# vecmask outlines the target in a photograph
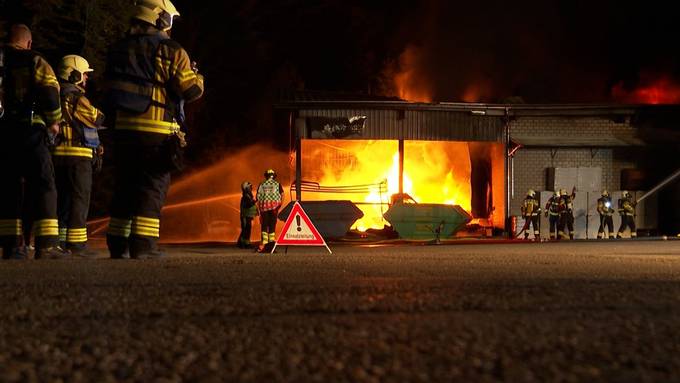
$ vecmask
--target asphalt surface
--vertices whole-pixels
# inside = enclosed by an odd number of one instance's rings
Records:
[[[362,382],[479,382],[678,381],[680,377],[680,241],[625,241],[600,243],[521,244],[357,247],[333,246],[334,255],[327,255],[324,248],[296,248],[265,256],[233,248],[203,247],[170,248],[168,259],[140,261],[101,259],[0,261],[0,382],[38,381],[101,382],[127,381]]]

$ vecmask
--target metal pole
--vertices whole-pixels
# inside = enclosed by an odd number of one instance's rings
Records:
[[[512,238],[513,234],[511,231],[510,217],[511,189],[511,165],[509,156],[510,142],[510,130],[509,109],[507,106],[505,109],[504,123],[505,163],[505,189],[506,193],[505,204],[505,230],[509,238]]]
[[[403,185],[404,162],[404,141],[403,139],[399,139],[398,143],[399,161],[399,190],[400,198],[403,198],[403,192],[404,194]]]
[[[680,169],[678,169],[672,174],[643,195],[637,201],[639,202],[643,200],[651,195],[655,193],[662,188],[675,179],[680,176]]]
[[[301,143],[303,126],[296,123],[295,126],[295,149],[296,157],[295,176],[296,200],[301,202],[302,198],[301,184],[302,170],[301,172],[302,162]]]

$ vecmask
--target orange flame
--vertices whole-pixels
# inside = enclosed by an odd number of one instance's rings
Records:
[[[307,192],[303,193],[303,200],[349,199],[359,203],[358,207],[364,212],[364,217],[355,223],[354,228],[363,231],[369,228],[382,228],[387,222],[381,217],[387,209],[391,194],[398,193],[398,146],[396,141],[305,140],[302,147],[303,163],[303,179],[317,182],[324,186],[345,186],[375,184],[387,181],[387,192],[381,193],[377,188],[366,192],[338,195]],[[406,141],[403,182],[404,191],[420,203],[440,203],[461,205],[466,210],[470,210],[470,162],[467,143],[453,142]]]
[[[675,104],[680,103],[680,84],[664,76],[661,77],[651,78],[653,76],[643,75],[643,79],[640,86],[631,90],[625,88],[623,82],[620,82],[612,88],[612,97],[618,102],[636,104]]]
[[[492,92],[492,88],[490,83],[483,81],[478,81],[474,83],[467,86],[464,91],[462,96],[462,100],[466,102],[475,103],[480,102],[483,100],[489,99]]]
[[[431,86],[426,78],[419,73],[421,52],[419,48],[411,45],[406,48],[399,58],[399,72],[394,76],[393,81],[395,90],[398,97],[404,100],[415,102],[432,102],[432,93]]]

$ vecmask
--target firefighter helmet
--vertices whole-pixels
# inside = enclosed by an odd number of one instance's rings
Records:
[[[245,192],[250,191],[252,188],[252,184],[250,182],[246,181],[244,181],[241,186],[242,191]]]
[[[560,189],[559,194],[562,196],[566,196],[567,194],[567,193],[566,189]]]
[[[67,55],[62,58],[59,64],[58,73],[59,78],[65,81],[75,84],[81,84],[83,81],[83,74],[89,72],[94,72],[85,58],[77,55]]]
[[[172,28],[174,17],[179,16],[179,13],[170,0],[135,0],[136,9],[133,18],[137,19],[152,25],[163,31],[167,31]]]
[[[276,173],[273,169],[269,169],[265,171],[264,176],[266,178],[271,178],[269,177],[276,178]]]
[[[630,198],[631,196],[629,192],[624,190],[623,192],[622,190],[622,194],[623,198]]]
[[[601,196],[602,195],[603,197],[607,197],[609,196],[609,192],[606,190],[602,190]]]
[[[528,198],[529,197],[533,197],[531,198],[535,197],[536,193],[533,189],[529,189],[527,193]]]

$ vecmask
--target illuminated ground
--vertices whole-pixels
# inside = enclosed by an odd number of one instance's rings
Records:
[[[291,249],[287,255],[262,256],[234,249],[174,248],[170,259],[159,261],[133,261],[91,260],[0,262],[0,381],[155,381],[249,381],[364,381],[368,382],[441,381],[673,381],[680,375],[680,241],[627,242],[521,245],[417,246],[364,248],[335,246],[333,256],[324,255],[322,249]]]

